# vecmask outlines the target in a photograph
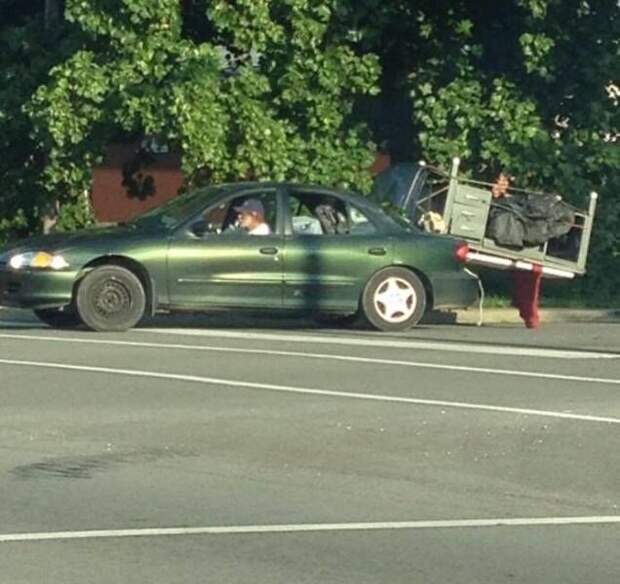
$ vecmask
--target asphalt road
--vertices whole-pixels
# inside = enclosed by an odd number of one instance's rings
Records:
[[[517,325],[476,327],[428,325],[397,335],[331,329],[278,317],[183,317],[157,320],[124,335],[51,330],[23,313],[1,312],[0,320],[0,584],[174,583],[446,583],[617,584],[620,572],[620,324],[554,324],[532,332]]]

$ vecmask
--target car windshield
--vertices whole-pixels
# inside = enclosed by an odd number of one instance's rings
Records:
[[[178,196],[170,200],[162,205],[152,209],[132,219],[128,224],[143,227],[150,226],[169,228],[173,228],[196,213],[224,190],[220,187],[211,187],[189,192]]]

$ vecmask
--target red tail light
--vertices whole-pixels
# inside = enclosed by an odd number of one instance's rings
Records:
[[[462,241],[457,243],[454,249],[454,258],[459,262],[465,263],[467,259],[467,256],[469,252],[469,247],[467,243]]]

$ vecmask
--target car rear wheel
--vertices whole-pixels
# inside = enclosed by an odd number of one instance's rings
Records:
[[[73,328],[79,326],[81,322],[80,318],[76,312],[70,307],[62,307],[60,308],[56,308],[36,309],[33,311],[39,320],[48,325],[54,328]]]
[[[377,273],[368,281],[362,296],[362,307],[364,315],[373,327],[383,331],[400,331],[409,329],[419,322],[425,312],[426,304],[426,291],[420,279],[415,273],[403,268],[387,268]]]
[[[123,267],[111,265],[106,265],[94,269],[85,276],[78,287],[76,298],[76,304],[79,315],[82,320],[90,329],[98,331],[125,331],[136,325],[144,315],[146,303],[146,297],[143,285],[135,274]]]

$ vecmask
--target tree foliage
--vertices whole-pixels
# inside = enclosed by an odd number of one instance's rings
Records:
[[[44,175],[49,189],[87,187],[89,167],[106,143],[119,134],[150,134],[182,147],[184,171],[190,179],[201,173],[216,181],[245,179],[301,179],[361,186],[368,180],[359,170],[368,164],[369,153],[365,131],[349,122],[355,96],[373,92],[378,74],[377,57],[357,54],[351,44],[333,42],[330,32],[336,0],[241,0],[233,4],[224,0],[195,4],[192,9],[204,11],[205,25],[187,35],[178,0],[135,0],[86,2],[66,0],[66,18],[87,35],[85,46],[50,72],[50,80],[36,92],[28,107],[38,140],[50,157]]]

